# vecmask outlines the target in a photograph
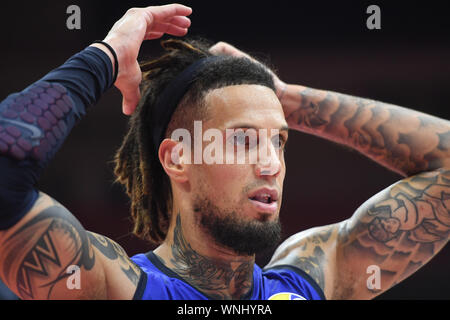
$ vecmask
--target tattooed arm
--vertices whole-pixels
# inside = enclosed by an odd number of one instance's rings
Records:
[[[287,121],[290,128],[315,135],[350,147],[358,151],[382,165],[406,177],[425,171],[430,171],[445,167],[450,167],[450,122],[430,115],[402,107],[376,101],[333,92],[313,89],[297,85],[287,85],[281,100]]]
[[[282,104],[286,119],[290,128],[321,137],[345,145],[358,151],[382,165],[408,178],[389,187],[371,198],[358,209],[351,218],[337,224],[315,228],[296,234],[288,239],[278,248],[268,266],[280,264],[293,264],[308,273],[324,291],[328,299],[372,298],[410,275],[433,257],[448,241],[450,221],[450,122],[430,115],[393,105],[324,90],[317,90],[298,85],[287,85],[273,74],[277,94]],[[209,49],[215,54],[229,55],[255,59],[227,43],[220,42]],[[378,265],[381,270],[381,289],[367,289],[367,266]]]
[[[430,115],[390,104],[329,91],[313,89],[298,85],[287,84],[280,80],[269,68],[268,70],[272,73],[277,96],[279,97],[289,128],[318,136],[350,147],[360,152],[384,166],[404,176],[408,176],[425,171],[430,171],[445,167],[450,167],[450,122]],[[254,58],[225,42],[220,42],[209,48],[213,54],[245,57],[257,62]]]
[[[353,299],[373,298],[409,276],[431,259],[448,242],[450,223],[450,123],[445,120],[401,107],[336,93],[288,85],[281,99],[289,127],[349,146],[386,167],[409,178],[404,179],[375,195],[360,207],[351,218],[338,224],[312,229],[293,236],[280,246],[270,264],[293,264],[308,272],[324,290],[327,298],[340,299]],[[373,265],[381,269],[380,286],[367,286],[367,268]]]
[[[47,195],[40,193],[39,197],[30,212],[17,224],[6,231],[0,232],[0,276],[6,285],[22,299],[131,299],[135,292],[140,274],[140,269],[130,261],[121,247],[108,238],[86,231],[71,213],[65,208]],[[79,267],[77,275],[72,275],[73,266]],[[79,279],[74,278],[79,275]]]
[[[340,279],[335,282],[338,286],[346,286],[348,292],[340,291],[337,286],[335,294],[340,298],[354,297],[359,298],[372,298],[408,277],[429,261],[435,255],[448,243],[450,231],[450,170],[444,169],[438,169],[432,172],[421,173],[403,180],[382,191],[363,204],[349,220],[341,223],[338,235],[338,248],[336,258],[336,264]],[[367,269],[371,264],[380,268],[380,288],[374,287],[367,284]]]
[[[328,299],[367,299],[375,297],[409,276],[425,264],[447,244],[450,232],[450,170],[440,169],[434,171],[421,173],[400,181],[377,194],[363,204],[351,218],[340,223],[311,229],[295,235],[286,240],[277,250],[269,265],[286,264],[294,265],[305,271],[319,284]],[[369,276],[367,272],[369,266],[377,266],[380,271],[380,286],[367,284]]]
[[[103,93],[114,84],[123,94],[123,112],[128,115],[133,112],[140,98],[139,87],[141,73],[137,58],[142,41],[162,37],[165,33],[177,36],[185,35],[190,24],[191,8],[177,4],[142,8],[131,8],[112,28],[102,43],[94,43],[36,82],[19,93],[12,94],[0,103],[0,236],[0,277],[22,299],[131,298],[135,290],[140,271],[128,258],[121,247],[109,239],[86,231],[68,211],[49,197],[36,191],[35,186],[41,173],[61,146],[71,130],[91,106],[95,105]],[[68,275],[67,270],[77,270],[78,266],[81,288],[76,284],[67,286]]]

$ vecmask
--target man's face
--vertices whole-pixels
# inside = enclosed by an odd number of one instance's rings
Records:
[[[257,85],[236,85],[213,90],[205,98],[209,118],[202,123],[203,131],[213,128],[221,130],[223,138],[223,154],[224,158],[235,152],[235,162],[231,164],[192,164],[189,171],[189,180],[191,185],[193,209],[201,226],[214,237],[218,243],[233,248],[237,252],[251,254],[276,244],[280,237],[279,214],[281,204],[283,183],[285,175],[284,144],[287,139],[287,125],[281,105],[274,92],[268,87]],[[238,144],[246,144],[245,149],[245,164],[236,163]],[[247,144],[251,141],[242,134],[251,127],[257,133],[256,144]],[[256,161],[251,162],[249,158],[251,153],[257,153]],[[209,142],[204,142],[203,147],[207,146]],[[225,130],[227,129],[243,129],[239,130]]]

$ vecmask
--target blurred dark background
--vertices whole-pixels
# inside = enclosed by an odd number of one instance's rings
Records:
[[[248,52],[269,60],[284,81],[384,101],[429,113],[446,119],[450,119],[450,23],[444,2],[376,1],[291,1],[281,0],[266,3],[257,1],[182,1],[193,7],[191,36],[200,36],[215,41],[227,41]],[[105,235],[119,242],[130,255],[151,250],[151,246],[131,235],[131,224],[128,215],[129,202],[121,187],[113,184],[111,160],[125,132],[127,119],[121,112],[121,96],[116,88],[109,90],[73,131],[42,177],[39,188],[57,199],[77,216],[86,229]],[[0,89],[0,98],[4,99],[9,93],[21,90],[97,39],[103,39],[116,20],[130,7],[162,4],[168,2],[152,1],[17,1],[0,4],[1,64],[2,77]],[[311,227],[338,222],[348,218],[367,199],[401,178],[355,152],[321,139],[297,132],[291,132],[287,153],[287,172],[281,216],[284,227],[284,237]],[[383,299],[450,299],[450,252],[448,245],[422,269],[405,281],[379,297]],[[366,26],[366,7],[375,3],[381,7],[381,30],[368,30]],[[66,8],[73,3],[81,8],[81,30],[67,30],[66,25]],[[143,45],[140,58],[155,56],[160,52],[158,40]],[[258,263],[263,266],[271,256],[267,253],[258,257]]]

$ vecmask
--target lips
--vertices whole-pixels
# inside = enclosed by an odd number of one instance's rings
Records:
[[[249,194],[249,199],[254,206],[261,212],[271,213],[275,212],[278,208],[278,201],[279,195],[277,190],[268,188],[261,188],[254,191]]]

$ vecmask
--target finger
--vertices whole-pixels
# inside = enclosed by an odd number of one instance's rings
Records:
[[[229,44],[225,42],[219,42],[213,46],[209,49],[210,52],[216,55],[220,54],[233,56],[240,57],[245,57],[250,58],[248,55]]]
[[[140,98],[140,90],[137,86],[133,92],[128,92],[125,94],[123,94],[122,109],[123,113],[126,115],[131,115],[135,110]]]
[[[226,54],[224,46],[222,43],[218,43],[209,48],[209,50],[212,54],[217,55],[221,55]]]
[[[182,28],[189,28],[191,24],[191,20],[188,18],[184,16],[173,16],[175,17],[170,17],[163,21],[163,22],[172,24]]]
[[[187,16],[191,14],[192,12],[192,8],[179,4],[168,4],[170,5],[156,6],[151,6],[144,9],[157,20],[162,21],[170,17],[175,16]]]
[[[164,34],[163,32],[149,32],[149,34],[148,32],[144,38],[144,40],[150,40],[157,39],[161,38]]]
[[[161,22],[155,22],[152,27],[151,32],[161,32],[177,36],[183,36],[188,32],[187,28],[178,27],[178,26],[169,23]]]
[[[134,67],[130,67],[129,74],[124,75],[119,77],[115,84],[120,91],[123,97],[122,108],[123,113],[127,115],[131,115],[139,102],[140,98],[140,92],[139,85],[141,81],[142,77],[141,70],[137,61],[135,61]]]
[[[211,46],[209,50],[211,53],[218,54],[223,52],[227,46],[232,46],[225,42],[220,41],[222,42],[218,42],[212,46]]]

